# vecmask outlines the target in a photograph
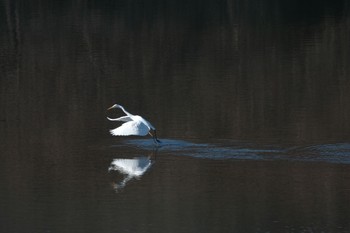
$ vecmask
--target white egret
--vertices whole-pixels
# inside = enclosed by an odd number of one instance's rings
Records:
[[[160,143],[160,141],[158,140],[155,127],[149,122],[140,116],[131,114],[124,109],[124,107],[118,104],[114,104],[114,105],[107,109],[108,110],[115,108],[119,108],[127,115],[117,118],[114,119],[107,117],[108,120],[113,121],[120,121],[125,122],[120,126],[114,129],[110,130],[110,133],[114,136],[127,136],[131,135],[144,136],[148,134],[152,136],[155,143]]]

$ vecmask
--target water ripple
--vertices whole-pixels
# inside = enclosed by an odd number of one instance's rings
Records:
[[[163,139],[161,144],[158,148],[158,151],[165,153],[175,153],[176,155],[187,156],[198,158],[220,160],[234,159],[237,160],[276,160],[299,161],[322,162],[348,164],[350,164],[350,144],[346,143],[328,144],[324,144],[300,147],[289,147],[287,148],[278,146],[266,145],[257,145],[253,143],[236,141],[229,141],[225,140],[221,141],[217,141],[210,143],[194,142],[182,140]],[[156,147],[150,139],[133,139],[124,141],[124,145],[132,146],[146,150],[152,150]]]

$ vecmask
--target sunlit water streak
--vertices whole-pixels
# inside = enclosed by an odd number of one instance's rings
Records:
[[[277,160],[298,161],[321,162],[345,164],[350,164],[350,143],[323,144],[308,146],[286,147],[270,145],[257,145],[253,143],[246,142],[226,141],[218,141],[214,143],[208,143],[194,142],[182,140],[163,139],[161,145],[156,149],[160,152],[167,153],[173,153],[182,156],[189,156],[203,159],[226,160],[232,159],[239,160]],[[131,146],[148,151],[157,148],[150,139],[130,139],[122,142],[123,144],[113,146]]]

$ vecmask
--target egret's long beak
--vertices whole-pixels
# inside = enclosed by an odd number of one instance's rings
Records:
[[[106,110],[110,110],[114,108],[114,104],[113,106],[110,107]]]

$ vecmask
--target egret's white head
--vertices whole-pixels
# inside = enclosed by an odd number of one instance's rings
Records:
[[[106,109],[109,110],[115,108],[119,108],[121,106],[117,104],[112,105],[110,108]]]

